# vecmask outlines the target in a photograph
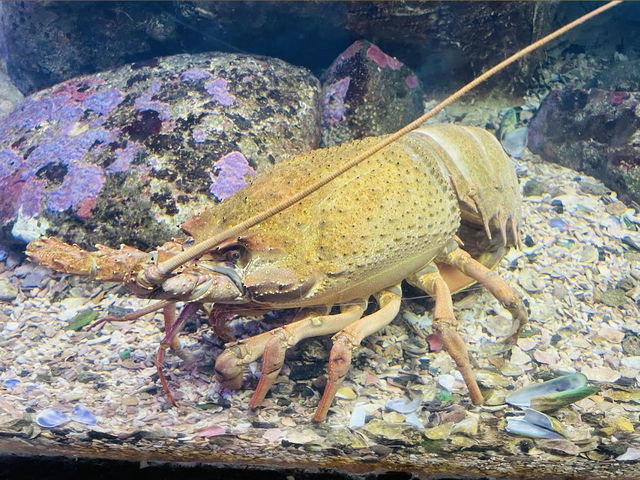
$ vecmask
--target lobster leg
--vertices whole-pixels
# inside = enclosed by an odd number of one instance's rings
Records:
[[[239,389],[241,385],[243,368],[263,355],[262,377],[251,401],[251,408],[255,408],[261,403],[280,370],[287,348],[296,344],[302,339],[336,332],[362,315],[366,305],[364,301],[343,310],[339,315],[319,315],[318,311],[311,309],[304,309],[300,311],[292,323],[234,343],[217,358],[215,366],[217,381],[226,388]]]
[[[409,278],[409,282],[429,294],[435,301],[433,328],[436,334],[440,337],[445,349],[455,362],[466,383],[473,404],[478,405],[483,403],[483,397],[478,386],[468,355],[465,343],[456,330],[458,325],[455,317],[449,288],[434,265],[432,272],[429,267]]]
[[[313,422],[321,422],[325,420],[328,411],[338,389],[342,383],[349,369],[353,349],[360,344],[363,338],[376,332],[391,322],[399,312],[402,295],[400,284],[374,295],[381,309],[352,323],[335,335],[333,339],[334,343],[330,353],[328,369],[328,380],[323,394],[313,418]]]
[[[174,350],[174,344],[178,346],[177,352],[182,354],[177,336],[186,323],[197,311],[202,305],[197,302],[193,302],[185,304],[176,321],[171,322],[172,318],[175,318],[175,311],[173,308],[168,319],[165,315],[165,336],[161,342],[156,357],[156,367],[158,375],[164,391],[168,399],[173,406],[178,406],[171,392],[167,381],[163,371],[163,363],[166,350],[170,347]],[[184,358],[184,353],[179,357]],[[167,311],[168,307],[166,307],[165,312]]]
[[[362,301],[341,308],[341,314],[331,315],[323,315],[313,311],[304,311],[303,316],[297,318],[291,323],[269,332],[272,336],[266,344],[262,358],[262,372],[260,380],[249,404],[250,408],[254,409],[261,404],[277,377],[283,365],[287,349],[297,344],[303,339],[337,332],[360,318],[366,307],[366,301]]]
[[[482,285],[493,294],[494,297],[511,313],[516,326],[513,333],[505,340],[510,344],[515,344],[521,330],[528,320],[526,308],[520,294],[509,285],[498,275],[479,262],[472,258],[470,254],[460,248],[457,248],[449,253],[438,257],[437,261],[453,266]]]

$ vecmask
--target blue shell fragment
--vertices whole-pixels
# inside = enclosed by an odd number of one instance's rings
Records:
[[[9,390],[12,389],[20,383],[22,382],[18,379],[14,378],[10,378],[5,380],[4,379],[3,384],[2,384],[4,388]]]
[[[559,230],[563,232],[566,231],[567,227],[567,223],[563,220],[559,218],[553,218],[549,220],[549,224],[550,226]]]
[[[386,402],[385,407],[386,409],[395,411],[399,413],[406,414],[412,413],[417,410],[420,406],[422,402],[422,397],[418,397],[410,401],[404,399],[390,400]]]
[[[43,410],[37,415],[36,420],[37,424],[42,427],[49,428],[53,428],[64,424],[69,421],[69,417],[65,414],[56,409],[52,408],[48,408]]]
[[[88,425],[94,425],[98,422],[94,415],[81,404],[77,404],[73,409],[71,416],[71,420]]]
[[[405,422],[415,427],[420,430],[424,430],[424,426],[422,422],[415,412],[411,413],[405,417]]]
[[[364,402],[360,402],[355,405],[350,419],[349,428],[353,429],[357,429],[362,427],[366,422],[366,411],[364,407]]]

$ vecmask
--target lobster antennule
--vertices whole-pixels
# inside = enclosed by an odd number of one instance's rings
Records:
[[[27,247],[26,253],[32,261],[63,273],[90,276],[96,279],[110,281],[123,281],[127,275],[141,267],[148,257],[147,253],[122,244],[119,250],[102,245],[97,245],[98,250],[91,252],[83,249],[77,245],[69,245],[54,238],[48,238],[31,242]]]

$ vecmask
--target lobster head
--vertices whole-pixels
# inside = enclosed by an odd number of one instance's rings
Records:
[[[275,247],[271,244],[267,245],[260,236],[248,235],[229,240],[219,245],[198,259],[186,264],[172,276],[163,282],[158,297],[223,304],[248,304],[279,307],[298,306],[312,289],[318,276],[308,268],[302,268],[296,257],[281,246]]]

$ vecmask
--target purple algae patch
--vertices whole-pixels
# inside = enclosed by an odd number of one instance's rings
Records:
[[[226,80],[221,78],[216,78],[218,79],[213,80],[205,85],[205,88],[210,95],[218,102],[224,106],[230,106],[235,102],[236,98],[228,92],[228,84]]]
[[[92,110],[102,115],[109,113],[121,103],[124,99],[122,94],[117,88],[112,88],[105,91],[96,93],[87,98],[83,103],[84,108]]]
[[[105,181],[105,175],[101,168],[95,165],[75,164],[67,173],[64,178],[62,185],[49,193],[47,201],[48,208],[53,211],[61,212],[75,205],[84,199],[96,196],[100,191]]]
[[[106,169],[113,173],[120,173],[129,170],[131,163],[135,157],[136,154],[142,150],[142,146],[134,142],[128,142],[124,149],[118,149],[114,152],[115,160]]]
[[[325,89],[322,101],[322,114],[324,123],[332,126],[338,124],[344,117],[346,110],[346,106],[344,102],[350,83],[351,79],[350,77],[346,77],[327,86]]]
[[[195,131],[192,133],[193,139],[196,143],[203,143],[206,139],[206,135],[204,131],[205,130],[200,129]]]
[[[213,75],[207,71],[202,69],[196,68],[191,69],[187,70],[181,74],[181,80],[184,82],[194,82],[202,79],[209,78]]]
[[[380,48],[375,45],[372,45],[367,49],[366,56],[372,60],[382,68],[388,67],[392,70],[399,70],[404,64],[400,61],[390,56],[383,52]]]
[[[12,150],[8,148],[0,151],[0,181],[4,179],[10,175],[18,168],[22,161],[22,158],[14,153]]]
[[[216,175],[210,173],[212,181],[209,191],[219,200],[223,200],[231,196],[243,187],[247,185],[245,178],[246,175],[255,176],[256,172],[250,167],[247,160],[241,152],[237,151],[233,151],[219,159],[215,164]]]
[[[135,100],[134,104],[134,108],[140,112],[149,111],[154,111],[158,113],[158,118],[162,121],[166,121],[170,119],[169,106],[167,103],[152,100],[153,96],[161,89],[161,82],[154,82],[149,90]]]
[[[45,181],[34,177],[29,177],[24,183],[17,204],[22,212],[22,215],[28,217],[34,217],[40,212],[42,200],[45,195]],[[14,214],[18,214],[17,210]]]

